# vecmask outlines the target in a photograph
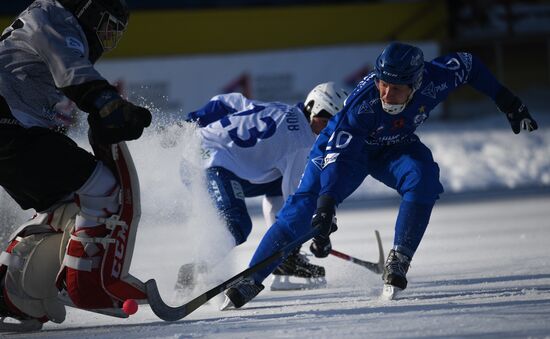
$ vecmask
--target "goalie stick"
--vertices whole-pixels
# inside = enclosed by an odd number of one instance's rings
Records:
[[[330,254],[340,258],[351,262],[364,267],[373,272],[377,274],[382,274],[384,267],[384,253],[379,232],[375,229],[375,235],[377,240],[379,252],[379,259],[377,263],[361,260],[341,252],[331,249]]]
[[[212,298],[227,289],[237,284],[244,279],[266,267],[285,255],[298,246],[312,238],[318,233],[318,229],[312,229],[311,231],[299,238],[291,242],[279,250],[255,265],[245,270],[186,303],[178,307],[171,307],[164,302],[161,297],[155,279],[150,279],[145,284],[147,294],[148,302],[153,312],[161,319],[167,321],[176,321],[185,317]]]

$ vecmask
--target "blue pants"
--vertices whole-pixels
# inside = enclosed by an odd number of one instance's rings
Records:
[[[360,171],[366,176],[370,175],[398,192],[403,197],[395,228],[394,248],[412,257],[420,242],[427,226],[433,205],[443,191],[443,187],[439,181],[439,167],[434,161],[430,150],[418,140],[410,143],[366,149],[365,153],[360,155],[362,160]],[[295,239],[305,234],[311,230],[311,218],[315,210],[320,187],[320,168],[311,160],[306,167],[301,183],[296,193],[288,198],[278,215],[276,223],[270,227],[260,243],[250,263],[251,267]],[[257,282],[261,282],[280,264],[281,259],[252,276]],[[313,150],[310,159],[316,159],[315,149]]]
[[[282,192],[281,185],[282,181],[282,177],[272,182],[261,184],[254,184],[237,176],[233,172],[221,167],[211,167],[206,170],[206,175],[208,191],[214,202],[220,214],[224,219],[229,230],[235,239],[237,246],[245,242],[252,229],[252,222],[247,210],[245,202],[245,198],[265,195],[268,196],[281,196]]]

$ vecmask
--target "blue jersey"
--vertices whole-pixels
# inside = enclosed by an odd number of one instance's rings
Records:
[[[401,113],[394,115],[389,114],[383,110],[380,99],[380,95],[375,83],[374,72],[367,75],[359,84],[347,99],[343,110],[336,115],[318,138],[310,154],[310,159],[322,170],[320,179],[321,189],[319,195],[328,194],[339,203],[352,193],[363,181],[365,174],[354,170],[360,157],[383,152],[384,148],[393,145],[417,141],[418,139],[414,132],[429,116],[432,109],[446,98],[450,92],[464,84],[468,84],[493,99],[502,86],[482,63],[469,53],[453,53],[425,63],[422,84],[405,108]]]

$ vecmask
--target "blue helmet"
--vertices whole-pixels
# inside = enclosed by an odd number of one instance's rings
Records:
[[[421,84],[424,65],[424,59],[422,50],[414,46],[397,42],[393,42],[387,46],[377,58],[374,71],[377,79],[392,84],[402,84],[411,85],[414,91],[419,88]]]

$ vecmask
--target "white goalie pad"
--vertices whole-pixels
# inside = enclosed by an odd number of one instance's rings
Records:
[[[8,299],[22,312],[34,318],[46,317],[53,322],[60,323],[64,321],[66,312],[63,304],[57,299],[58,291],[55,285],[55,278],[60,267],[60,260],[59,251],[62,239],[62,233],[43,233],[28,236],[24,238],[17,238],[18,243],[11,249],[11,253],[3,252],[4,264],[8,265],[4,285]]]

